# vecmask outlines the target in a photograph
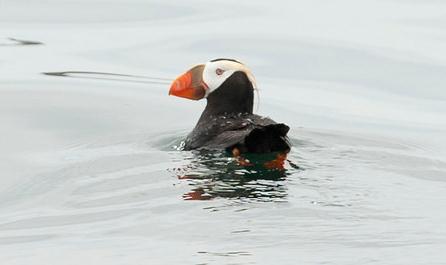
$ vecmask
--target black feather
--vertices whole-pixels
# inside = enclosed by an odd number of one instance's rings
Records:
[[[280,151],[287,152],[291,149],[286,136],[289,130],[288,126],[284,124],[279,124],[269,118],[253,114],[253,107],[254,93],[252,85],[244,72],[235,72],[217,89],[208,96],[207,101],[207,105],[194,129],[187,137],[185,141],[185,150],[208,148],[206,149],[230,149],[237,147],[241,152],[258,153],[264,153]]]
[[[235,62],[241,64],[242,64],[242,63],[234,59],[222,58],[216,58],[218,59],[214,59],[209,62],[223,61],[221,60],[223,60]]]

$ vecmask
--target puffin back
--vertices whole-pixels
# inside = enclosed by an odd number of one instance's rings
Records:
[[[288,126],[284,124],[279,124],[269,118],[253,114],[240,114],[232,116],[221,116],[210,119],[203,123],[198,124],[185,141],[185,150],[205,148],[203,149],[226,149],[230,151],[236,147],[243,153],[265,153],[281,151],[286,152],[291,149],[286,136],[289,130]]]

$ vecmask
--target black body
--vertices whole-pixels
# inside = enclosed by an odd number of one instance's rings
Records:
[[[207,100],[207,105],[194,129],[187,137],[185,141],[185,150],[199,149],[203,148],[210,149],[226,149],[230,151],[235,147],[244,153],[288,152],[290,148],[286,135],[289,130],[288,126],[284,124],[279,124],[269,118],[263,117],[253,114],[254,92],[253,86],[244,72],[235,72],[217,89],[208,95]]]

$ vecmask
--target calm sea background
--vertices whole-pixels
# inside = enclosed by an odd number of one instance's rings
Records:
[[[0,0],[0,265],[161,264],[446,264],[446,2],[433,0],[233,1],[71,0]],[[178,151],[177,147],[196,122],[205,104],[167,96],[170,81],[193,65],[219,57],[235,58],[245,62],[256,76],[260,91],[258,113],[291,125],[290,136],[293,148],[284,172],[243,169],[223,155]],[[81,73],[66,75],[43,75],[63,71],[102,72],[122,75]]]

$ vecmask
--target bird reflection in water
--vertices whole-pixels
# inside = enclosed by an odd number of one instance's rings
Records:
[[[259,201],[283,201],[287,195],[287,189],[285,183],[287,176],[291,174],[299,167],[286,159],[286,154],[275,153],[273,154],[256,154],[244,155],[243,158],[228,156],[228,153],[222,152],[198,151],[188,152],[189,156],[185,160],[189,163],[185,165],[171,170],[177,178],[186,181],[193,188],[182,196],[186,200],[209,200],[215,198],[226,198],[243,199]],[[242,158],[244,163],[240,163]]]

